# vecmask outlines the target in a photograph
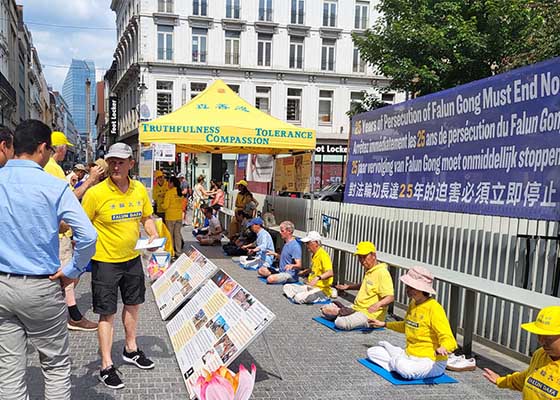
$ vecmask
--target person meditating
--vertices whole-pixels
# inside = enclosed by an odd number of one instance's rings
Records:
[[[371,347],[367,351],[368,358],[388,371],[394,371],[406,379],[417,379],[438,377],[444,373],[447,363],[448,355],[457,348],[457,343],[451,330],[450,325],[443,308],[431,295],[436,293],[432,286],[434,276],[424,267],[413,267],[400,279],[406,286],[406,294],[411,300],[403,321],[393,322],[385,322],[374,319],[370,321],[370,326],[377,328],[383,327],[406,334],[406,346],[404,350],[385,341],[380,341],[378,346]]]
[[[523,371],[514,373],[501,377],[492,370],[485,368],[483,375],[486,379],[500,388],[506,388],[522,392],[524,400],[550,400],[559,398],[560,388],[560,306],[551,306],[542,309],[538,314],[536,321],[522,324],[520,328],[537,335],[539,343],[542,347],[535,351],[531,359],[529,367]]]

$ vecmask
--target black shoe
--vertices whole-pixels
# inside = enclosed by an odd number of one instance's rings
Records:
[[[152,369],[155,365],[150,359],[146,358],[144,353],[139,349],[134,352],[127,352],[125,347],[123,350],[123,360],[128,363],[133,364],[142,369]]]
[[[120,373],[112,364],[109,368],[100,370],[99,380],[106,386],[113,389],[120,389],[126,387],[116,372]]]

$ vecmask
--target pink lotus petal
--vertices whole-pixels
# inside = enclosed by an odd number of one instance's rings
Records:
[[[205,399],[199,399],[202,400],[234,400],[234,390],[230,382],[226,379],[218,375],[216,375],[211,379],[206,388]]]
[[[248,400],[253,392],[254,384],[256,376],[256,368],[254,364],[252,364],[251,369],[251,373],[240,363],[239,370],[239,385],[235,394],[234,400]]]
[[[196,397],[200,400],[206,400],[206,396],[205,395],[208,384],[203,376],[199,376],[199,377],[193,387]]]

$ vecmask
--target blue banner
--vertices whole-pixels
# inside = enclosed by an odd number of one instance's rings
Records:
[[[548,220],[560,220],[560,57],[544,62],[388,107],[357,115],[352,120],[345,198],[346,202],[362,204]]]
[[[238,154],[237,163],[237,168],[245,170],[247,166],[248,156],[247,154]]]

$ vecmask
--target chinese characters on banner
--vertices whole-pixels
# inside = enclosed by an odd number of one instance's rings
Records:
[[[381,109],[358,115],[352,121],[345,201],[352,203],[548,220],[560,220],[560,57],[545,62]]]

